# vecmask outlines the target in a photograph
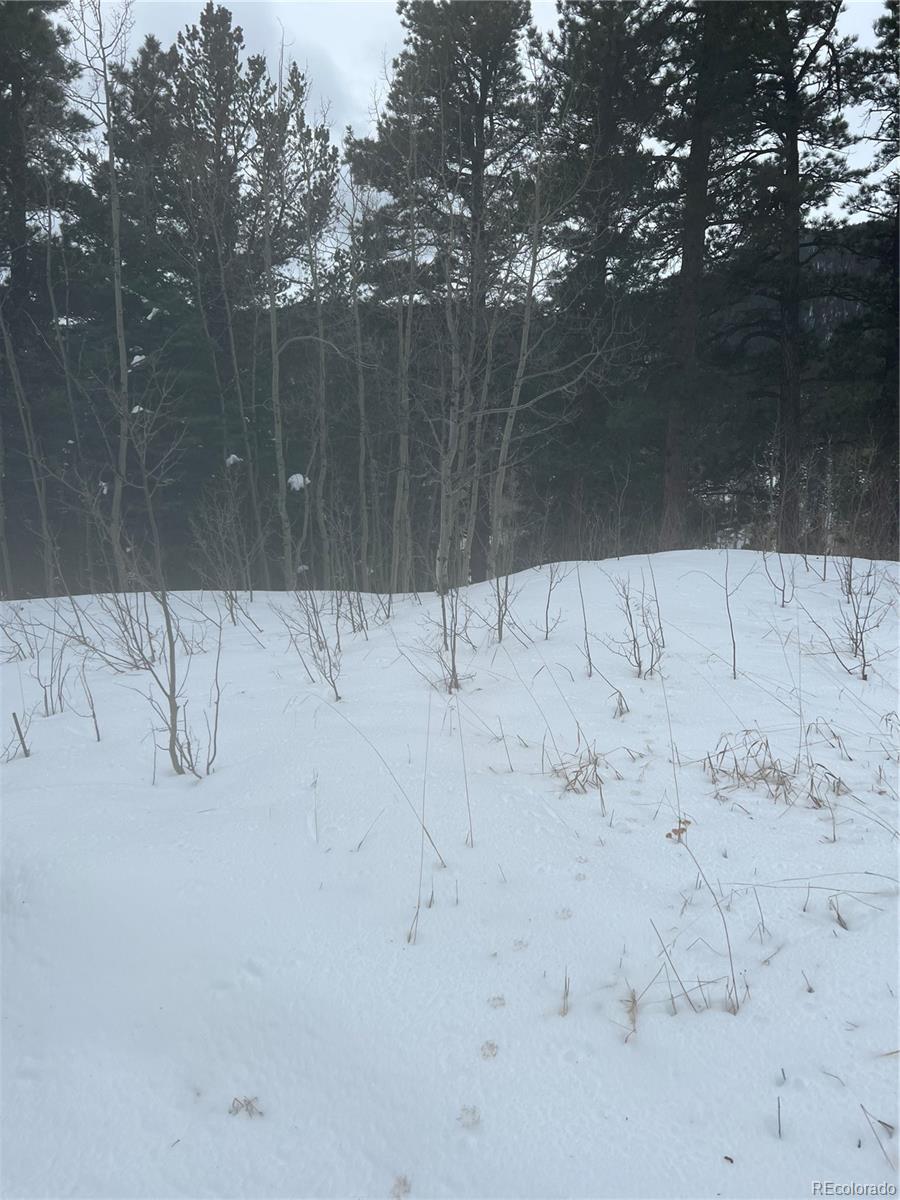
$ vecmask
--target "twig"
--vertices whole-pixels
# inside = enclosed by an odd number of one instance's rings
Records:
[[[897,1166],[888,1154],[879,1136],[874,1122],[877,1121],[893,1133],[893,1128],[876,1118],[873,1118],[861,1102],[860,1107],[866,1118],[882,1153],[892,1170],[896,1172]]]
[[[462,727],[462,718],[457,704],[457,710],[458,732],[461,752],[468,819],[468,832],[466,843],[470,848],[474,848],[474,838],[470,797],[464,741]]]
[[[12,716],[15,728],[23,751],[24,757],[30,757],[30,750],[28,749],[22,729],[20,725],[18,717],[15,711],[13,711]]]
[[[694,1012],[699,1011],[690,996],[681,978],[655,923],[651,918],[650,922],[657,936],[664,954],[674,974],[682,989],[683,994]]]

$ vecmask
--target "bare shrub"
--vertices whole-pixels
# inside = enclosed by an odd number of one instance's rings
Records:
[[[497,642],[502,642],[504,634],[508,629],[522,644],[530,644],[532,640],[513,617],[512,606],[519,593],[520,588],[513,590],[510,585],[510,576],[508,572],[494,577],[491,581],[493,608],[492,622]]]
[[[896,604],[893,596],[885,598],[884,593],[887,577],[885,569],[876,562],[868,562],[864,570],[857,570],[852,556],[837,560],[843,603],[835,620],[835,637],[802,606],[809,620],[824,637],[835,659],[846,672],[867,682],[871,666],[883,656],[884,652],[872,648],[872,636],[882,624]]]
[[[549,640],[550,635],[558,626],[562,617],[562,610],[558,609],[551,618],[551,605],[554,591],[570,572],[557,562],[548,564],[547,571],[547,592],[544,610],[544,619],[541,627],[544,635],[544,641]]]
[[[772,555],[764,550],[762,554],[765,573],[774,591],[780,607],[785,608],[793,599],[795,588],[795,576],[793,563],[788,572],[785,571],[783,555],[779,553]],[[774,556],[775,563],[771,562]]]
[[[298,591],[294,593],[295,607],[291,610],[272,605],[273,610],[286,630],[291,644],[298,656],[310,681],[315,682],[316,677],[329,685],[336,701],[342,700],[337,685],[341,670],[342,654],[340,627],[343,605],[335,592],[332,611],[333,629],[326,627],[325,597],[323,593],[312,591]]]
[[[644,586],[642,573],[642,583],[639,597],[632,597],[630,581],[626,578],[618,577],[612,581],[619,600],[618,606],[625,619],[625,636],[620,639],[606,639],[605,644],[614,653],[625,659],[635,671],[638,678],[646,678],[657,672],[664,650],[664,638],[656,595],[648,596]]]
[[[885,571],[874,562],[869,561],[863,574],[854,571],[854,561],[851,556],[838,561],[838,574],[846,606],[841,609],[838,623],[853,657],[859,659],[861,679],[868,680],[868,667],[874,660],[871,651],[870,636],[883,622],[893,607],[893,598],[886,600],[881,598],[882,586],[885,580]]]
[[[58,626],[54,606],[54,617],[47,639],[35,639],[34,651],[30,673],[40,688],[42,696],[43,716],[48,717],[64,712],[66,706],[66,682],[71,667],[66,662],[67,639],[64,632]]]
[[[26,661],[35,657],[44,638],[44,634],[33,621],[26,617],[24,606],[15,604],[5,604],[0,619],[0,627],[6,640],[2,652],[4,662]]]
[[[221,616],[213,620],[194,604],[184,602],[184,618],[178,613],[173,598],[164,588],[138,593],[112,593],[96,597],[99,617],[69,598],[73,616],[65,621],[65,632],[69,642],[112,671],[122,674],[141,672],[150,678],[146,697],[161,726],[171,765],[177,775],[191,774],[200,778],[203,759],[201,745],[187,724],[184,691],[188,673],[180,670],[179,655],[192,656],[205,648],[205,628],[214,623],[219,633],[212,698],[212,722],[207,718],[206,774],[210,773],[215,754],[211,747],[217,731],[221,690],[218,679],[221,650]],[[92,700],[88,700],[98,734]]]

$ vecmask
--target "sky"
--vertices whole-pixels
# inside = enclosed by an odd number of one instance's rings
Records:
[[[248,53],[265,53],[271,65],[276,64],[283,30],[287,57],[295,59],[310,80],[313,110],[317,112],[327,105],[330,124],[338,135],[350,123],[358,135],[369,131],[378,92],[384,94],[392,58],[402,49],[403,29],[393,0],[236,0],[232,3],[224,2],[243,31]],[[155,34],[166,47],[186,25],[197,22],[204,0],[135,0],[132,45],[135,49],[149,32]],[[542,30],[555,27],[556,0],[532,0],[533,17]]]
[[[232,3],[224,1],[243,30],[248,53],[265,53],[271,65],[276,65],[283,31],[287,58],[294,58],[310,79],[313,116],[327,108],[329,122],[338,137],[349,123],[359,136],[369,131],[378,94],[384,94],[391,61],[402,47],[403,31],[393,0],[236,0]],[[133,50],[151,32],[166,46],[171,45],[180,29],[197,22],[204,0],[137,0],[134,6]],[[858,35],[862,45],[873,45],[872,25],[883,10],[882,0],[851,0],[840,20],[844,33]],[[531,0],[534,19],[540,29],[554,29],[557,9],[554,0]]]
[[[360,135],[368,130],[377,88],[382,91],[392,58],[401,48],[403,31],[393,3],[373,0],[239,0],[226,4],[243,30],[247,52],[264,53],[273,69],[277,62],[283,33],[287,59],[295,59],[310,80],[313,111],[317,113],[327,106],[329,123],[338,134],[350,123]],[[147,33],[154,33],[165,46],[171,43],[182,28],[197,21],[204,0],[136,0],[133,40],[135,47]]]

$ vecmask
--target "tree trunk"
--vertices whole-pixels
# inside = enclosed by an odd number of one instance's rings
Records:
[[[407,294],[398,296],[398,406],[399,410],[398,467],[395,486],[391,533],[391,550],[390,589],[392,594],[411,591],[413,578],[413,554],[410,509],[410,377],[414,318],[416,299],[416,271],[418,248],[418,234],[415,202],[410,199],[408,234],[408,269]],[[411,131],[407,172],[411,196],[417,165],[415,136]]]
[[[353,316],[356,353],[358,434],[357,488],[360,519],[359,557],[361,561],[360,572],[360,585],[363,591],[370,590],[370,553],[369,540],[370,502],[368,492],[368,426],[366,408],[365,372],[363,362],[363,343],[356,281],[354,281],[351,304]]]
[[[663,488],[663,508],[658,547],[663,551],[681,548],[687,544],[688,467],[686,457],[688,414],[695,403],[698,389],[698,340],[708,212],[710,161],[712,140],[716,44],[718,4],[706,4],[697,8],[701,25],[693,110],[691,114],[690,150],[685,168],[681,264],[677,288],[679,309],[676,372],[669,391],[666,431]]]
[[[52,251],[53,241],[52,234],[53,224],[50,188],[47,184],[47,207],[45,279],[58,357],[64,377],[68,410],[71,423],[75,478],[83,480],[83,462],[81,434],[75,397],[75,389],[70,366],[68,348],[68,331],[65,336],[59,314],[53,278]],[[91,549],[92,529],[91,515],[86,505],[82,504],[77,519],[80,525],[79,534],[85,550],[87,580],[92,589]],[[63,251],[63,263],[67,283],[68,274]],[[62,245],[64,236],[61,224],[60,238]]]
[[[311,247],[311,268],[316,316],[317,342],[317,380],[316,397],[317,409],[316,466],[314,477],[315,518],[319,536],[320,585],[326,589],[333,585],[333,568],[325,500],[325,489],[329,471],[328,452],[327,387],[324,318],[316,249]]]
[[[541,207],[542,201],[540,176],[536,171],[534,182],[534,207],[531,226],[528,282],[524,299],[519,348],[514,381],[503,427],[491,491],[490,510],[491,531],[488,556],[488,574],[495,579],[510,569],[512,557],[509,527],[504,510],[506,497],[506,483],[515,424],[518,416],[526,368],[530,351],[530,338],[537,270],[543,224]]]
[[[888,557],[896,553],[898,544],[897,470],[898,456],[897,444],[898,410],[898,363],[900,359],[900,323],[898,319],[897,302],[900,291],[900,249],[898,245],[898,226],[900,215],[895,204],[894,219],[890,236],[890,287],[886,326],[887,332],[884,368],[875,431],[875,452],[872,467],[876,511],[872,514],[876,527],[873,531],[874,552],[879,556]]]
[[[7,535],[7,522],[5,492],[5,443],[2,419],[2,407],[0,407],[0,569],[2,569],[2,599],[9,599],[13,597],[13,576],[11,566]]]
[[[7,151],[9,174],[5,181],[5,205],[7,209],[6,225],[8,230],[7,245],[9,271],[7,323],[15,343],[28,310],[28,279],[29,267],[27,209],[28,157],[25,140],[26,117],[25,112],[26,99],[16,87],[10,96],[4,99],[4,106],[13,118],[5,123],[10,139]]]
[[[119,378],[116,399],[118,410],[118,429],[111,509],[110,533],[118,591],[126,590],[129,579],[128,561],[124,542],[123,517],[123,493],[126,480],[129,442],[128,353],[125,330],[121,249],[121,213],[118,187],[115,142],[113,134],[113,104],[108,64],[104,50],[102,58],[102,79],[106,120],[105,127],[108,148],[109,194],[112,240],[114,307]],[[99,43],[102,47],[102,28]]]
[[[7,365],[18,407],[38,512],[45,595],[50,596],[55,595],[55,547],[49,520],[45,478],[43,474],[43,459],[34,426],[30,407],[19,372],[17,360],[9,328],[3,310],[0,306],[0,325]],[[9,569],[7,560],[5,568],[9,576]],[[6,550],[6,542],[4,533],[4,554]]]
[[[776,545],[780,553],[795,553],[801,550],[800,490],[801,326],[801,274],[800,251],[802,204],[800,166],[799,133],[801,99],[791,60],[787,5],[777,12],[777,25],[784,49],[785,61],[782,82],[784,97],[783,155],[781,184],[780,311],[780,335],[781,369],[777,434],[779,483],[778,523]]]
[[[398,406],[399,425],[398,436],[398,463],[394,494],[391,535],[390,593],[407,592],[411,589],[411,572],[412,556],[410,510],[410,409],[409,386],[409,348],[408,327],[412,320],[411,303],[408,307],[404,323],[404,305],[401,297],[398,310]]]
[[[269,183],[267,178],[264,182],[264,254],[268,300],[271,358],[271,396],[273,419],[273,437],[276,466],[276,501],[281,535],[282,555],[282,571],[285,591],[292,591],[296,586],[296,572],[294,563],[293,540],[290,517],[287,506],[287,474],[284,451],[284,436],[280,389],[280,351],[278,333],[277,294],[273,265],[271,238],[272,207]]]
[[[218,218],[211,203],[209,212],[215,243],[218,270],[233,377],[234,388],[246,464],[256,554],[261,560],[263,587],[269,588],[269,568],[265,548],[265,539],[258,490],[258,466],[250,437],[249,419],[246,408],[234,327],[233,312],[228,289],[228,283],[220,232],[217,223]],[[222,389],[223,441],[226,434],[224,412],[224,389]],[[211,339],[212,354],[216,356],[216,346]]]

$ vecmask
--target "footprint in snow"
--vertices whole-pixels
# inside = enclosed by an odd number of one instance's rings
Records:
[[[483,1059],[488,1060],[495,1058],[498,1052],[498,1047],[496,1043],[492,1041],[487,1041],[482,1044],[480,1052]]]

